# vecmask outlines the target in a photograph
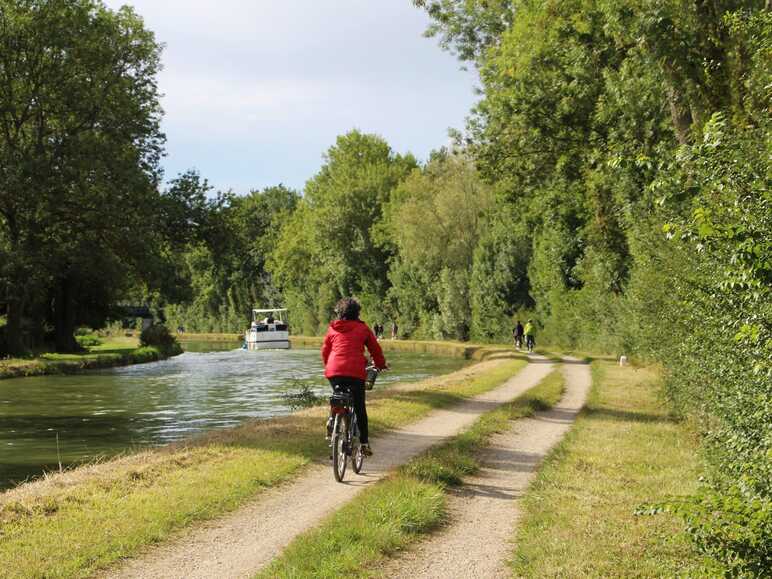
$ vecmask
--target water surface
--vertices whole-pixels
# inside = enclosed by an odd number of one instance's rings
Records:
[[[328,386],[321,376],[321,364],[317,349],[251,352],[234,348],[234,344],[186,344],[186,353],[164,361],[74,375],[32,377],[0,381],[0,489],[12,486],[17,482],[57,468],[59,457],[65,466],[144,447],[169,443],[207,430],[234,426],[249,418],[276,416],[290,412],[285,395],[308,383],[319,394],[327,393]],[[456,370],[464,364],[464,360],[433,355],[390,352],[388,356],[393,371],[381,375],[377,384],[381,387],[393,381],[412,381]]]

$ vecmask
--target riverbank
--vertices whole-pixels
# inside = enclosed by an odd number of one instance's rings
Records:
[[[168,358],[157,348],[152,346],[140,347],[137,338],[130,337],[120,338],[107,338],[101,345],[90,347],[83,353],[65,354],[45,353],[33,358],[13,358],[0,360],[0,380],[12,378],[61,374],[71,374],[89,370],[133,365],[157,361]]]
[[[13,570],[11,577],[48,576],[82,576],[139,551],[200,520],[210,519],[236,508],[268,488],[299,475],[309,464],[326,461],[327,446],[322,435],[326,408],[318,407],[280,418],[250,422],[238,428],[214,432],[193,440],[50,476],[0,494],[0,522],[3,526],[3,540],[0,544],[0,568]],[[403,384],[373,394],[368,405],[373,434],[420,419],[434,409],[448,406],[499,386],[525,365],[524,359],[499,348],[498,357],[453,373],[416,384]]]
[[[461,342],[410,340],[399,340],[383,339],[378,341],[385,352],[394,351],[435,354],[439,356],[458,357],[470,360],[481,361],[497,355],[503,350],[509,350],[508,346],[498,345],[469,343]],[[242,334],[204,334],[187,333],[176,336],[181,343],[192,342],[233,342],[240,343],[244,340]],[[317,336],[290,336],[290,343],[293,348],[320,348],[324,338]]]

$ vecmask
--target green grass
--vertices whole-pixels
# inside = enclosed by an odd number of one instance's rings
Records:
[[[423,481],[437,483],[444,485],[460,485],[463,477],[477,471],[479,465],[475,460],[475,453],[485,446],[492,435],[507,430],[510,421],[533,415],[536,411],[549,409],[557,403],[565,389],[565,382],[562,374],[558,369],[551,373],[536,386],[518,397],[514,401],[484,415],[475,422],[471,428],[457,436],[449,443],[430,450],[407,464],[400,469],[404,474],[415,477]]]
[[[710,574],[691,547],[680,522],[668,514],[651,517],[634,516],[634,512],[642,503],[693,492],[699,473],[696,438],[685,425],[671,419],[667,406],[660,398],[660,377],[653,368],[620,368],[612,363],[595,361],[593,365],[593,387],[587,404],[570,433],[550,455],[523,500],[523,512],[511,568],[516,577],[650,577]]]
[[[31,513],[23,503],[8,504],[0,515],[3,525],[0,553],[4,577],[81,577],[147,544],[162,540],[171,532],[196,520],[210,517],[237,506],[260,489],[284,479],[302,463],[302,456],[257,449],[209,446],[176,455],[173,461],[132,469],[120,479],[104,484],[99,481],[86,483],[60,500],[51,499]]]
[[[286,417],[248,423],[236,429],[213,432],[184,447],[173,447],[151,451],[56,476],[0,495],[0,565],[5,577],[77,577],[86,576],[118,559],[135,554],[145,546],[163,540],[172,533],[196,521],[212,518],[238,507],[264,488],[295,476],[312,460],[326,460],[327,446],[322,434],[326,408],[319,407]],[[375,431],[401,425],[424,416],[434,409],[495,388],[526,364],[521,359],[503,360],[471,379],[447,378],[429,380],[424,391],[379,391],[368,405],[368,412]]]
[[[330,517],[323,526],[302,536],[290,545],[282,558],[258,576],[265,579],[310,577],[319,578],[334,578],[347,576],[360,577],[365,573],[363,566],[387,554],[401,549],[417,537],[437,526],[444,517],[445,496],[441,487],[435,484],[424,483],[412,478],[397,476],[376,484],[373,488],[359,495]]]
[[[136,338],[128,337],[113,337],[100,339],[102,343],[98,345],[89,347],[83,352],[67,354],[53,353],[43,353],[33,358],[13,358],[0,360],[0,379],[9,378],[55,374],[64,374],[78,372],[84,370],[135,364],[156,361],[164,357],[156,347],[138,347],[138,342]]]
[[[400,468],[396,475],[378,483],[341,508],[317,528],[301,535],[267,568],[256,577],[262,578],[331,577],[349,576],[368,577],[374,564],[421,538],[442,523],[445,517],[445,489],[449,486],[461,484],[463,477],[476,471],[480,467],[475,458],[476,452],[485,446],[493,434],[506,430],[513,419],[531,415],[538,410],[549,408],[558,401],[564,389],[562,373],[556,370],[539,384],[512,402],[482,416],[470,428],[447,443],[429,451]]]

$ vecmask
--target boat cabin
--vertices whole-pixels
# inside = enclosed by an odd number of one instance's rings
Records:
[[[269,349],[290,349],[288,324],[285,320],[287,310],[283,308],[274,308],[272,309],[253,309],[253,318],[250,326],[245,333],[245,347],[250,350]]]

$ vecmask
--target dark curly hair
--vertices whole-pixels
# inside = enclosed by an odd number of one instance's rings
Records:
[[[358,320],[361,308],[359,302],[353,298],[348,297],[340,300],[335,307],[335,312],[339,320]]]

